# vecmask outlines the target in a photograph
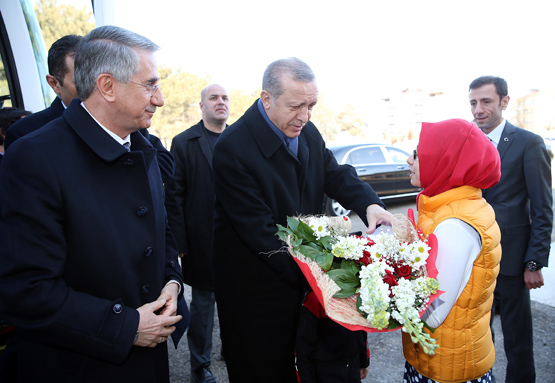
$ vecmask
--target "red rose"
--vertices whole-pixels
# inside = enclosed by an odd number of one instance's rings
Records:
[[[396,279],[392,272],[388,270],[384,270],[386,271],[386,275],[383,277],[383,281],[389,285],[390,287],[397,286],[398,284]]]
[[[387,270],[384,271],[386,271],[386,275],[383,278],[383,282],[384,282],[389,285],[390,297],[393,297],[392,287],[398,285],[397,281],[395,277],[391,271]]]
[[[367,251],[363,251],[363,257],[361,257],[358,261],[366,266],[368,266],[371,262],[372,264],[371,256],[369,252]]]
[[[401,278],[409,279],[411,276],[412,271],[412,267],[406,264],[402,265],[394,265],[394,269],[396,274]]]

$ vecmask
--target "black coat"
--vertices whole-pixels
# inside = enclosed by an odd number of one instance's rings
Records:
[[[551,170],[550,159],[542,138],[534,133],[518,128],[507,122],[498,146],[501,162],[501,178],[498,184],[489,189],[485,190],[483,196],[491,205],[495,211],[496,219],[501,231],[502,257],[500,267],[500,274],[508,276],[521,276],[524,272],[525,263],[531,260],[538,262],[542,267],[548,267],[553,219],[552,199]]]
[[[182,270],[185,283],[196,288],[213,291],[212,261],[211,257],[214,207],[214,187],[212,173],[212,147],[208,135],[202,121],[174,137],[171,148],[171,152],[175,160],[175,174],[174,181],[166,184],[166,207],[168,214],[169,224],[176,239],[180,253],[186,253],[182,260]]]
[[[363,331],[351,331],[337,323],[328,317],[312,291],[306,297],[300,312],[300,318],[298,328],[295,353],[299,382],[304,383],[335,383],[360,382],[360,369],[369,367],[369,353],[367,341],[367,333]]]
[[[306,281],[290,255],[281,249],[284,245],[276,235],[277,224],[286,225],[287,216],[322,213],[324,193],[338,201],[345,207],[355,211],[365,220],[365,210],[368,205],[381,202],[370,186],[359,180],[354,169],[349,165],[338,165],[333,155],[326,147],[321,135],[312,123],[306,124],[299,137],[298,158],[291,152],[265,122],[255,102],[238,121],[223,132],[214,149],[213,168],[216,196],[216,206],[214,234],[214,282],[225,357],[231,382],[257,381],[285,383],[295,381],[294,358],[295,333]]]
[[[157,298],[165,284],[172,279],[182,281],[175,243],[167,225],[163,199],[163,191],[155,148],[139,133],[131,133],[132,151],[128,152],[104,131],[79,104],[75,99],[61,117],[16,141],[6,154],[0,173],[2,180],[0,191],[1,212],[0,217],[0,285],[1,317],[18,327],[19,375],[21,381],[88,382],[168,382],[167,344],[151,348],[132,347],[139,320],[138,307]]]

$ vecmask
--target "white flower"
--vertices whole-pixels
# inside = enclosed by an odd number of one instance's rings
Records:
[[[405,257],[406,262],[414,268],[419,268],[426,265],[426,262],[429,254],[430,248],[425,242],[421,241],[417,241],[408,245],[406,251],[403,252],[403,256]]]
[[[319,217],[311,216],[308,220],[307,224],[313,231],[317,239],[327,236],[331,235],[328,225],[327,221],[327,217],[323,216]]]
[[[339,237],[339,239],[332,247],[331,253],[336,257],[353,260],[357,260],[363,257],[363,251],[369,251],[368,241],[364,238],[360,238],[355,236],[348,236],[346,237]]]
[[[367,314],[367,320],[374,328],[381,329],[388,327],[389,323],[390,314],[388,310],[391,299],[390,298],[389,287],[382,279],[386,268],[386,264],[381,262],[378,262],[362,267],[360,273],[361,286],[359,291],[362,304],[359,308]]]

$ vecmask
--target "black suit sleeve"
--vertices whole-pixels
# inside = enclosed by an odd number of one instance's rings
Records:
[[[548,266],[553,218],[553,208],[551,166],[550,159],[544,143],[541,137],[535,135],[526,148],[524,156],[524,179],[530,198],[530,211],[531,227],[530,238],[526,255],[524,259],[525,263],[531,260],[538,262],[544,267]]]

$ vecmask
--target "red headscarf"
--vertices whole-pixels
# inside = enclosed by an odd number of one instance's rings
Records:
[[[431,197],[456,187],[467,185],[482,189],[490,188],[499,182],[500,176],[500,158],[496,148],[479,128],[467,121],[460,119],[452,119],[435,123],[423,123],[419,141],[418,152],[421,185],[424,189],[421,194]]]

